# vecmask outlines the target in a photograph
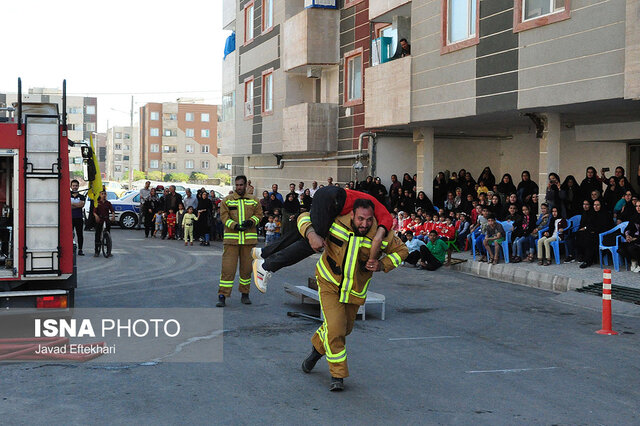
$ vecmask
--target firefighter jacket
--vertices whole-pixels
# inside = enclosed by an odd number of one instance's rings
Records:
[[[263,215],[261,205],[255,197],[247,195],[241,196],[234,192],[223,199],[220,204],[220,218],[224,225],[224,238],[223,243],[230,245],[253,245],[257,244],[257,226]],[[252,225],[248,228],[244,230],[237,230],[235,225],[239,225],[248,220],[252,221]]]
[[[373,272],[366,269],[366,263],[368,259],[372,241],[377,231],[377,224],[375,220],[368,234],[364,236],[356,236],[351,226],[351,214],[336,217],[329,230],[329,234],[325,240],[326,247],[316,266],[316,277],[339,287],[339,302],[361,305],[365,302],[367,292]],[[382,264],[382,270],[386,273],[399,266],[408,255],[408,250],[405,244],[390,231],[382,243],[381,250],[387,255],[380,260]],[[306,236],[308,232],[313,229],[309,213],[302,213],[298,219],[298,228],[302,236]]]

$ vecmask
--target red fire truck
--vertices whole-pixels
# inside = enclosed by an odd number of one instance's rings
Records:
[[[66,107],[66,80],[63,84],[62,113],[58,109],[58,105],[53,103],[22,103],[21,83],[19,78],[17,102],[14,107],[3,108],[10,114],[0,125],[0,313],[9,312],[13,309],[63,309],[72,308],[74,304],[74,294],[77,282],[71,213],[68,146],[73,145],[67,138]]]

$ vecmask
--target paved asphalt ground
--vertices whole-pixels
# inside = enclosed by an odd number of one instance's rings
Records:
[[[313,270],[314,258],[276,274],[265,296],[252,289],[253,306],[242,306],[236,289],[224,311],[224,363],[97,366],[88,364],[26,363],[0,365],[0,416],[2,424],[257,424],[557,424],[608,424],[625,425],[640,424],[640,318],[614,316],[614,329],[622,333],[618,336],[601,336],[594,333],[600,326],[600,313],[570,304],[570,299],[549,292],[467,276],[444,269],[431,274],[408,267],[374,277],[371,289],[387,296],[387,320],[381,321],[374,307],[366,322],[358,321],[347,345],[351,377],[345,380],[346,392],[330,394],[328,367],[323,359],[309,376],[301,372],[300,363],[310,350],[310,337],[319,324],[309,320],[287,317],[285,312],[304,309],[281,288],[284,283],[304,284]],[[79,257],[79,285],[76,298],[77,307],[212,307],[215,302],[221,255],[221,243],[185,248],[180,242],[142,239],[142,231],[113,230],[115,253],[113,259]],[[317,308],[309,304],[304,311],[317,315]]]

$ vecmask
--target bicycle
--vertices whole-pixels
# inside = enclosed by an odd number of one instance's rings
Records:
[[[110,234],[110,232],[107,227],[107,220],[103,221],[102,227],[101,246],[101,250],[105,258],[109,258],[111,256],[112,244],[112,240]]]

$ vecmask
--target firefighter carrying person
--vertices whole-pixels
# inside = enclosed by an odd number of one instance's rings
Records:
[[[239,290],[242,295],[240,300],[244,304],[251,304],[249,297],[252,269],[251,265],[252,261],[251,250],[257,245],[257,226],[263,215],[261,206],[256,197],[246,194],[247,179],[245,175],[240,175],[235,178],[235,191],[223,199],[220,204],[220,218],[224,225],[224,237],[223,244],[222,269],[219,286],[217,307],[224,307],[227,299],[231,294],[239,259]]]
[[[367,292],[373,272],[380,271],[388,272],[399,266],[408,255],[408,249],[393,232],[389,232],[382,242],[381,249],[386,255],[380,259],[370,259],[369,254],[378,228],[374,215],[374,203],[367,199],[356,199],[353,205],[353,210],[348,214],[337,217],[329,229],[329,234],[325,240],[325,249],[316,266],[316,275],[320,303],[324,321],[312,338],[312,351],[302,364],[302,370],[308,374],[322,356],[326,356],[331,376],[330,391],[340,391],[344,389],[343,379],[349,375],[347,366],[346,337],[351,333],[359,307],[365,303]],[[305,238],[314,238],[315,233],[309,213],[302,213],[298,219],[298,229]]]

